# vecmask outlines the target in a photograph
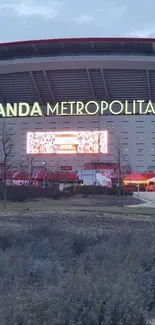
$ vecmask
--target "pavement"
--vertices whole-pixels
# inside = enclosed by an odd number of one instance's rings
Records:
[[[144,202],[140,204],[133,205],[127,206],[130,207],[148,207],[155,208],[155,192],[138,192],[140,193],[134,192],[133,195],[135,198],[138,198],[142,200]]]

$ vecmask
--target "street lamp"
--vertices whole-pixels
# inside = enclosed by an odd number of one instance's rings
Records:
[[[44,177],[43,184],[43,188],[45,188],[46,182],[46,174],[45,176],[46,168],[46,162],[41,163],[43,164],[44,172]]]
[[[139,183],[139,172],[138,175],[138,197],[139,195],[139,186],[140,188]]]

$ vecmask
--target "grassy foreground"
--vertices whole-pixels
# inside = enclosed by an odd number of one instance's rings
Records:
[[[40,214],[43,215],[52,214],[57,212],[61,213],[64,212],[68,214],[76,212],[76,214],[80,213],[89,214],[90,212],[94,214],[102,214],[105,212],[120,214],[137,215],[137,214],[146,215],[155,215],[155,210],[152,208],[139,207],[138,203],[144,203],[139,199],[131,197],[125,199],[125,207],[120,207],[118,199],[111,196],[103,196],[92,196],[85,198],[82,196],[76,196],[72,198],[57,200],[46,199],[30,201],[20,203],[16,202],[7,202],[7,208],[4,212],[3,205],[3,201],[0,201],[0,214],[2,215],[8,213],[14,215],[14,214],[25,215],[36,215]],[[126,207],[135,204],[138,206],[134,208],[132,207]]]
[[[85,199],[80,198],[59,201],[47,200],[34,202],[18,203],[8,203],[8,211],[3,214],[1,201],[0,209],[1,213],[0,222],[0,325],[119,325],[146,325],[148,319],[155,317],[155,234],[154,209],[134,208],[107,207],[103,206],[103,198]]]

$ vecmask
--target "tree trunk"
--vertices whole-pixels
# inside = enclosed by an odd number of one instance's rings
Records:
[[[6,209],[6,179],[4,179],[4,185],[3,196],[4,210]]]

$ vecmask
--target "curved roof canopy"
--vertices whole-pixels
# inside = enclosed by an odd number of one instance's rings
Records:
[[[30,57],[55,56],[73,55],[86,54],[101,54],[137,54],[154,55],[154,49],[155,39],[151,39],[125,38],[75,38],[73,39],[58,39],[36,40],[27,41],[4,43],[0,43],[0,60]]]
[[[115,100],[124,101],[142,100],[155,102],[155,39],[121,38],[82,38],[78,39],[66,39],[40,40],[6,43],[0,43],[0,103],[11,103],[26,102],[30,103],[38,102],[43,105],[48,102],[53,103],[65,101],[80,101],[85,102],[92,101],[111,101]]]

